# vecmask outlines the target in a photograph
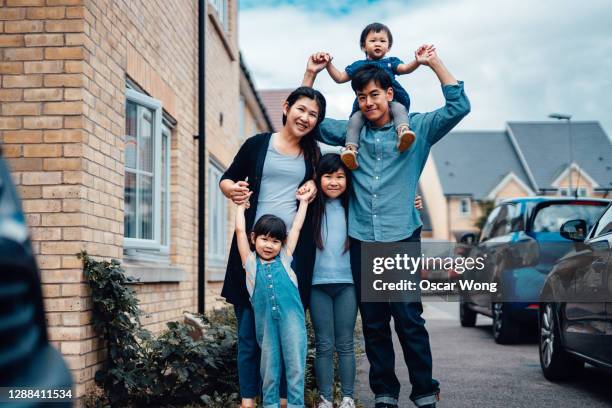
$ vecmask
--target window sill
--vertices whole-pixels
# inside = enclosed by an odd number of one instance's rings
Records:
[[[187,274],[182,268],[168,264],[166,265],[146,261],[130,260],[124,260],[122,265],[127,275],[139,280],[139,283],[163,283],[182,282],[187,281]]]

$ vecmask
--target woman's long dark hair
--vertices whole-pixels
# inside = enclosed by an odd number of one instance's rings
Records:
[[[313,223],[315,244],[320,250],[324,249],[322,233],[322,225],[325,219],[325,209],[327,198],[324,193],[321,186],[321,179],[323,175],[333,173],[343,168],[346,178],[346,189],[339,198],[344,209],[345,213],[345,218],[348,223],[348,200],[351,183],[351,175],[350,171],[341,160],[339,155],[335,154],[325,154],[320,160],[316,168],[316,177],[315,181],[317,188],[317,196],[313,204]],[[347,235],[344,248],[345,252],[349,249],[349,240]]]
[[[286,99],[289,108],[296,103],[296,101],[303,97],[306,97],[313,100],[317,103],[319,110],[316,125],[309,133],[302,137],[299,144],[306,161],[311,163],[312,167],[315,169],[320,156],[320,151],[314,136],[318,130],[319,125],[324,119],[326,111],[326,101],[323,95],[318,91],[310,87],[299,87],[292,92]],[[282,124],[285,125],[287,118],[284,113],[282,119]]]

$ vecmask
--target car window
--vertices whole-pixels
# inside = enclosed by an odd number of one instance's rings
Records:
[[[612,232],[612,206],[610,206],[603,216],[598,220],[596,228],[593,237],[598,237]]]
[[[589,203],[556,203],[542,207],[537,212],[534,219],[532,228],[533,232],[559,232],[562,225],[569,220],[580,219],[585,220],[587,224],[587,230],[591,228],[604,209],[600,202],[593,202],[593,204]]]
[[[487,220],[484,225],[481,234],[480,242],[483,242],[489,239],[490,239],[491,231],[495,220],[500,210],[500,207],[495,207],[491,212],[487,218]]]

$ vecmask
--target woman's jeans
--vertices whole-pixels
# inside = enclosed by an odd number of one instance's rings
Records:
[[[261,383],[260,368],[261,350],[257,342],[255,330],[255,321],[254,312],[251,306],[241,306],[235,305],[234,309],[237,321],[237,333],[238,337],[237,346],[238,351],[237,362],[240,392],[241,398],[249,398],[253,399],[261,394]],[[287,392],[285,373],[283,368],[280,384],[280,398],[286,398]]]
[[[335,347],[338,357],[342,397],[353,397],[356,368],[354,345],[354,331],[357,312],[357,303],[354,285],[349,283],[337,283],[335,284],[327,284],[313,285],[311,291],[310,312],[315,334],[316,351],[315,364],[316,379],[319,392],[327,401],[333,401],[332,392],[334,373],[333,351]]]

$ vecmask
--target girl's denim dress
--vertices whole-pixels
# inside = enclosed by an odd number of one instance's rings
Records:
[[[288,408],[304,408],[304,379],[307,348],[307,340],[304,311],[300,298],[296,276],[290,266],[292,258],[283,247],[273,261],[263,263],[253,251],[245,264],[247,288],[251,297],[255,318],[256,337],[261,349],[261,362],[260,366],[262,381],[263,402],[264,408],[278,408],[280,403],[279,390],[282,363],[286,371]]]

